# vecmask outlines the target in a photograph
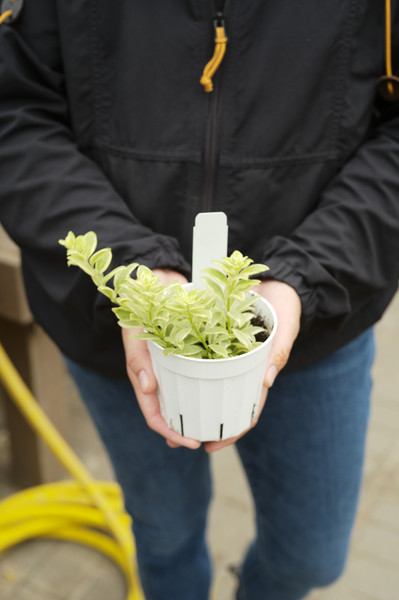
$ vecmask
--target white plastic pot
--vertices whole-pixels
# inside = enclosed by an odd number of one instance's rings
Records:
[[[270,336],[261,346],[243,355],[226,359],[199,359],[175,355],[164,356],[161,346],[149,341],[149,346],[153,367],[158,383],[158,394],[162,415],[169,427],[185,436],[201,441],[216,441],[237,435],[249,428],[258,410],[267,358],[277,326],[277,318],[273,307],[263,298],[259,296],[255,303],[255,312],[264,319],[271,331]]]

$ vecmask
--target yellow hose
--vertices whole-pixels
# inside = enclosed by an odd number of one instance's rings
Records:
[[[131,519],[124,510],[121,488],[114,482],[96,482],[44,413],[19,375],[0,343],[0,378],[6,390],[30,424],[51,449],[74,480],[42,485],[22,491],[0,502],[0,553],[20,542],[36,537],[47,537],[71,541],[87,545],[106,555],[118,565],[125,577],[128,591],[127,600],[144,600],[138,577],[135,558],[135,549],[131,526]]]

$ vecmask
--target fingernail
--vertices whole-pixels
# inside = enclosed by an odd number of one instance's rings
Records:
[[[143,392],[146,392],[147,389],[149,384],[149,379],[147,373],[143,370],[141,371],[140,371],[138,375],[138,379],[140,384],[140,386]]]
[[[270,389],[271,388],[274,382],[277,375],[277,369],[273,364],[268,371],[266,379],[267,385]]]

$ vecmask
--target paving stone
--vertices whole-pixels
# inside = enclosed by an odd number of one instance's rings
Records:
[[[12,595],[10,595],[3,600],[64,600],[64,598],[55,593],[44,590],[40,588],[36,588],[29,586],[28,586],[15,590]]]
[[[387,470],[390,464],[390,455],[394,452],[396,445],[396,440],[393,441],[389,435],[390,441],[384,452],[373,453],[370,447],[367,449],[365,470],[363,486],[361,494],[361,499],[357,519],[361,521],[367,516],[374,505],[378,500],[383,490],[388,489],[390,485]],[[381,433],[381,439],[384,437]]]
[[[378,431],[388,433],[392,432],[393,436],[397,438],[399,431],[399,407],[392,403],[378,402],[374,402],[373,419],[373,426]]]
[[[19,584],[23,584],[30,580],[34,572],[37,572],[41,565],[47,562],[48,558],[54,557],[54,553],[57,548],[57,542],[50,540],[29,540],[6,551],[2,557],[0,564],[0,570],[8,572],[13,579]]]
[[[252,500],[244,470],[241,463],[234,446],[229,446],[211,456],[212,465],[212,469],[214,476],[214,490],[217,501],[222,502],[226,500],[237,505],[237,507],[244,507],[252,511]]]
[[[68,594],[68,600],[126,600],[127,588],[123,574],[117,566],[105,557],[98,555],[96,560],[87,571],[84,578],[81,579]]]
[[[115,478],[110,462],[104,451],[103,446],[95,439],[92,443],[90,436],[84,437],[75,437],[74,435],[70,435],[68,441],[69,444],[74,450],[91,475],[96,479],[107,480],[114,480]]]
[[[376,456],[369,453],[366,458],[365,466],[364,470],[363,479],[363,483],[364,489],[367,484],[375,479],[377,472],[380,468],[381,464],[384,460],[384,456]]]
[[[14,580],[14,572],[2,566],[0,568],[0,600],[7,600],[12,597],[16,597],[16,591],[19,586],[18,582]]]
[[[382,496],[380,496],[370,511],[370,519],[373,523],[382,524],[399,534],[399,499],[398,495],[387,492]],[[399,569],[399,555],[398,558],[398,571]]]
[[[365,600],[371,596],[378,600],[398,600],[399,584],[399,570],[388,568],[386,565],[378,564],[372,559],[362,557],[352,556],[348,567],[348,571],[345,577],[345,582],[348,587],[364,595]]]
[[[220,568],[215,579],[211,595],[211,600],[233,600],[237,586],[237,579],[225,568]]]
[[[378,428],[372,423],[368,433],[366,450],[368,456],[373,456],[379,459],[386,457],[395,445],[398,435],[390,431],[386,431],[382,428]]]
[[[234,507],[228,506],[226,503],[221,506],[217,505],[210,518],[209,533],[209,537],[214,566],[214,574],[215,580],[214,585],[217,592],[216,598],[219,600],[233,598],[233,592],[236,588],[237,580],[229,571],[229,566],[240,566],[246,549],[253,536],[253,525],[249,520],[248,515]]]
[[[82,545],[66,542],[56,541],[51,553],[45,557],[30,575],[30,584],[39,586],[50,593],[56,590],[60,596],[67,598],[85,577],[90,570],[92,565],[98,559],[96,551],[92,549]],[[91,571],[90,577],[93,576]]]
[[[360,592],[356,590],[352,589],[346,584],[345,579],[341,579],[343,580],[338,583],[318,591],[316,597],[311,596],[308,600],[381,600],[381,597],[377,597],[366,592],[362,591]]]
[[[378,524],[365,522],[360,529],[352,548],[352,555],[359,557],[364,557],[373,561],[377,564],[389,566],[398,571],[399,563],[399,531],[392,531],[391,524]]]
[[[228,447],[212,456],[212,468],[214,476],[214,498],[209,516],[208,537],[214,564],[215,578],[213,596],[216,600],[232,600],[237,583],[236,579],[228,570],[229,565],[240,565],[246,549],[254,535],[254,526],[253,522],[254,514],[252,502],[247,483],[241,464],[233,447]]]

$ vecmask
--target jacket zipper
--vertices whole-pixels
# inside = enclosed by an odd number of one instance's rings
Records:
[[[215,76],[215,82],[214,89],[209,95],[209,101],[202,158],[202,182],[200,198],[200,208],[201,212],[210,212],[213,206],[215,197],[219,158],[219,145],[221,110],[221,73],[219,69]],[[215,27],[221,25],[225,26],[224,18],[225,10],[225,1],[222,8],[214,12],[215,15],[213,21]]]

